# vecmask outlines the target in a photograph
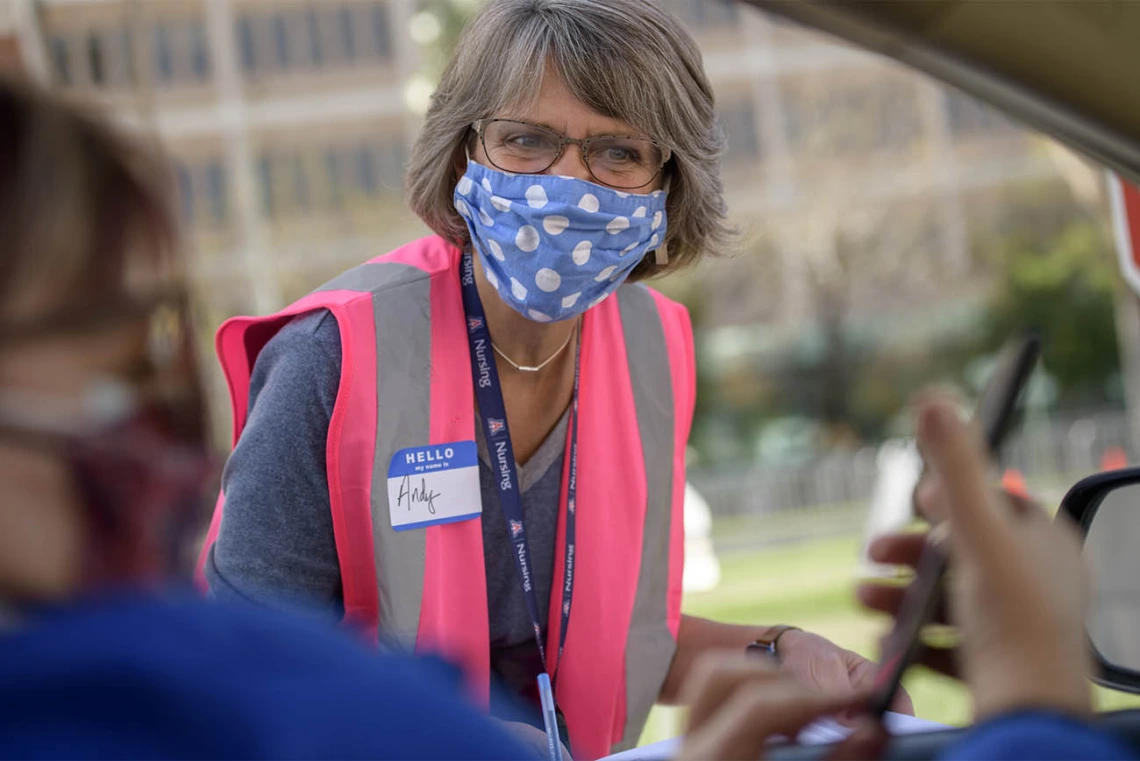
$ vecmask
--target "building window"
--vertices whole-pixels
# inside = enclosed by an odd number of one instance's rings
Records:
[[[945,104],[950,131],[953,136],[959,138],[994,137],[1018,132],[1017,126],[1003,115],[991,107],[972,97],[953,90],[945,90]]]
[[[252,22],[248,16],[244,15],[238,19],[238,42],[243,70],[248,74],[252,74],[257,68],[256,50]]]
[[[310,8],[307,14],[306,23],[306,27],[311,59],[314,67],[318,68],[322,65],[323,59],[320,29],[316,12]]]
[[[355,26],[351,7],[343,6],[338,10],[338,22],[340,41],[342,46],[344,57],[347,61],[353,61],[356,57],[356,48],[354,32]]]
[[[134,68],[133,49],[129,30],[124,28],[109,31],[102,35],[104,56],[105,77],[108,87],[127,87],[134,82]]]
[[[310,209],[311,203],[311,198],[305,159],[302,154],[294,154],[292,164],[292,176],[294,200],[298,209],[306,211]]]
[[[372,30],[378,58],[385,60],[391,59],[392,55],[391,28],[387,5],[383,4],[378,4],[371,7]]]
[[[221,225],[226,221],[228,206],[226,174],[225,169],[219,161],[213,161],[205,166],[205,188],[212,220],[217,225]]]
[[[179,211],[183,224],[189,228],[195,224],[195,207],[192,175],[190,170],[183,162],[177,162],[175,167],[178,195]]]
[[[264,215],[272,218],[275,212],[274,195],[274,174],[272,160],[269,155],[264,154],[258,158],[258,174]]]
[[[736,4],[733,0],[679,0],[676,7],[677,13],[688,23],[697,27],[706,27],[727,26],[736,22],[738,15]]]
[[[375,195],[378,188],[373,152],[368,145],[358,147],[355,153],[355,159],[357,183],[361,191],[368,195]]]
[[[104,62],[104,55],[102,42],[97,32],[92,32],[87,39],[87,56],[89,73],[92,83],[98,86],[102,86],[106,84],[106,72]]]
[[[403,188],[405,176],[404,166],[406,160],[405,151],[406,147],[403,141],[394,139],[383,143],[377,147],[376,156],[379,167],[379,177],[380,183],[385,190],[398,192]]]
[[[799,22],[789,18],[777,12],[771,12],[766,11],[762,14],[775,27],[802,29],[804,28]]]
[[[913,86],[899,81],[851,83],[845,86],[816,80],[788,80],[781,83],[784,97],[785,130],[790,144],[798,154],[818,158],[906,150],[915,144],[922,134],[922,123]]]
[[[57,79],[62,85],[70,85],[73,81],[73,75],[70,57],[68,39],[61,37],[53,37],[50,44],[51,56]]]
[[[210,59],[204,24],[200,21],[196,21],[191,24],[190,30],[191,38],[191,60],[193,72],[196,78],[200,80],[208,79],[210,75]]]
[[[155,67],[157,74],[157,79],[161,82],[168,82],[172,80],[174,73],[173,57],[169,32],[163,24],[157,24],[154,29],[154,47]]]
[[[340,156],[335,148],[327,148],[324,158],[329,204],[332,208],[340,208],[344,202]]]
[[[273,46],[277,67],[281,69],[288,69],[290,60],[289,51],[288,31],[285,17],[281,14],[275,14],[272,19],[273,42]]]
[[[751,104],[742,104],[725,107],[720,115],[727,137],[727,149],[724,159],[728,161],[756,159],[760,154],[760,149],[757,133],[757,128],[754,109]]]

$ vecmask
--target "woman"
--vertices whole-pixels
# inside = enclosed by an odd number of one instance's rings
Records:
[[[845,691],[869,678],[870,664],[820,638],[788,627],[728,626],[681,615],[684,455],[693,408],[695,376],[690,322],[684,308],[633,282],[675,270],[721,247],[727,234],[718,164],[724,145],[696,44],[677,22],[650,0],[491,0],[466,30],[437,91],[412,155],[409,178],[410,205],[436,233],[349,271],[276,316],[227,322],[217,338],[235,409],[235,444],[203,561],[205,579],[215,597],[324,608],[386,643],[441,652],[463,666],[478,697],[485,698],[492,676],[535,701],[537,675],[551,673],[576,756],[596,757],[635,743],[654,702],[674,702],[696,654],[712,648],[778,650],[786,669],[826,690]]]
[[[383,658],[323,626],[300,623],[277,613],[205,603],[193,595],[156,595],[155,584],[190,566],[186,551],[200,527],[208,461],[199,390],[182,300],[181,263],[167,198],[164,167],[93,115],[81,113],[35,90],[0,81],[0,345],[0,661],[0,758],[533,758],[461,700],[430,669]]]

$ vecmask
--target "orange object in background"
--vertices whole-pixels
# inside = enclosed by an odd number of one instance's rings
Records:
[[[1001,481],[1002,488],[1007,492],[1012,495],[1025,498],[1029,497],[1028,489],[1022,474],[1017,469],[1007,469],[1003,475]]]
[[[1127,455],[1121,447],[1115,446],[1105,450],[1101,459],[1101,470],[1105,471],[1120,470],[1128,467],[1128,462]]]

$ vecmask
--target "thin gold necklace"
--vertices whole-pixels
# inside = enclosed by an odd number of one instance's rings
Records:
[[[538,372],[548,365],[562,353],[568,346],[575,334],[576,330],[572,330],[563,344],[546,360],[535,366],[530,366],[520,365],[507,356],[494,342],[490,342],[493,350],[516,370],[522,372]]]

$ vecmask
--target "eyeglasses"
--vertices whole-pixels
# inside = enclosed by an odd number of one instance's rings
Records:
[[[583,160],[592,178],[600,184],[619,189],[637,189],[646,186],[659,176],[671,156],[671,151],[654,140],[632,137],[602,136],[585,139],[575,139],[530,123],[506,119],[484,119],[471,125],[479,136],[488,161],[497,169],[516,174],[541,174],[558,161],[568,143],[580,146]]]

